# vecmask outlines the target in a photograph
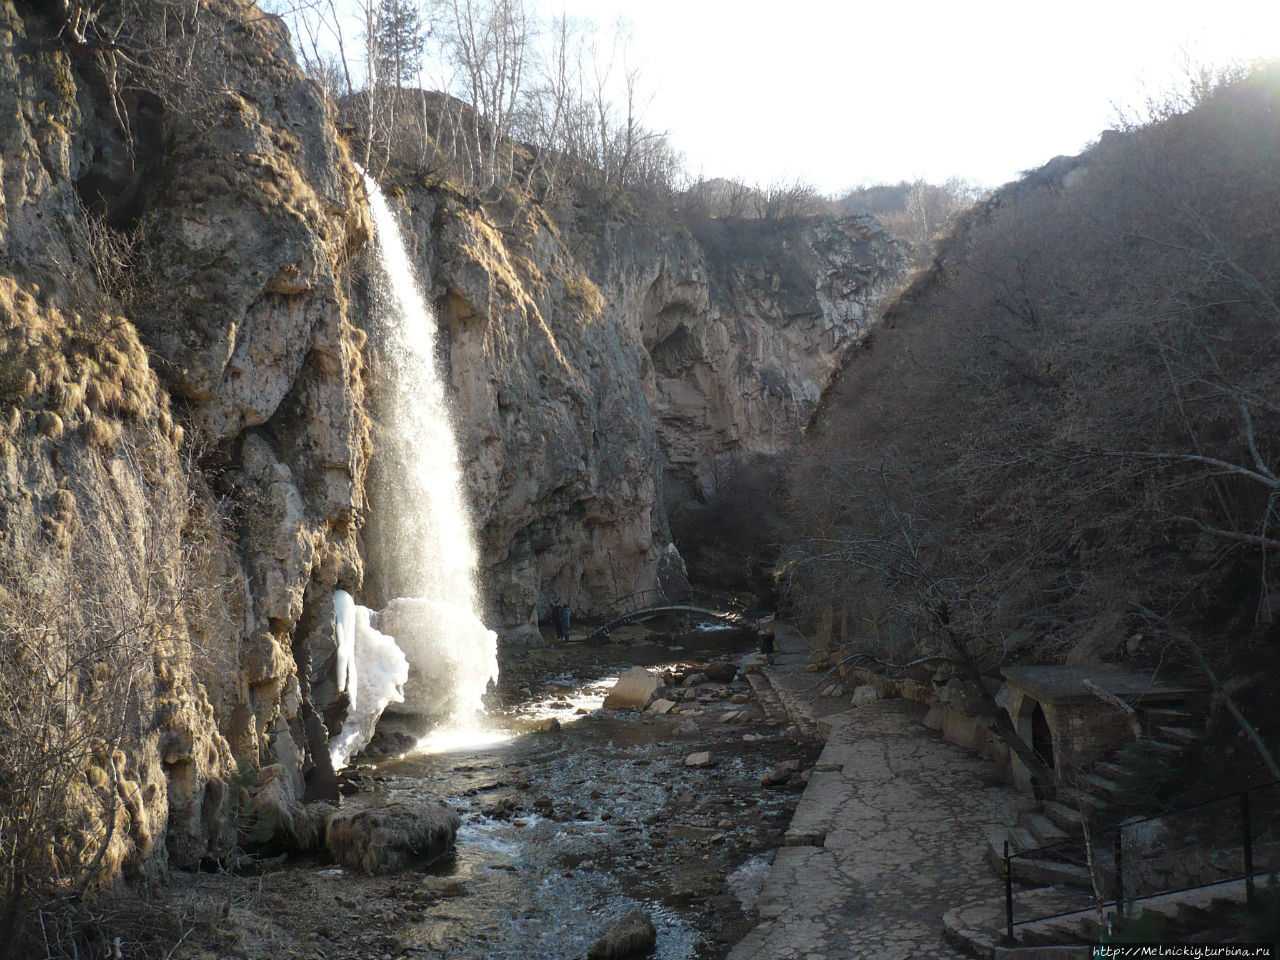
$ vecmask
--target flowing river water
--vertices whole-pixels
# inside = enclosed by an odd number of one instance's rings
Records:
[[[429,868],[441,898],[424,904],[396,930],[392,946],[405,952],[452,958],[582,958],[606,925],[639,906],[651,916],[659,930],[656,958],[721,957],[750,924],[748,910],[795,805],[796,790],[761,786],[761,775],[779,762],[796,757],[811,763],[817,745],[799,741],[783,725],[767,726],[743,679],[682,688],[681,713],[665,717],[601,709],[601,702],[617,672],[637,663],[687,676],[708,658],[744,659],[744,637],[733,631],[700,631],[686,636],[676,650],[656,645],[581,647],[535,655],[532,671],[511,669],[489,742],[448,744],[381,763],[362,775],[360,802],[441,797],[460,811],[464,820],[453,855]],[[711,767],[687,768],[684,758],[700,751],[712,753]],[[557,732],[537,730],[550,717],[561,725]],[[720,722],[742,713],[740,722]]]

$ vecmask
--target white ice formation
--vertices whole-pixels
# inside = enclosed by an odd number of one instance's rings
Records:
[[[355,605],[351,594],[343,590],[335,590],[333,597],[335,639],[337,644],[336,663],[336,683],[339,692],[347,691],[352,709],[357,705],[357,687],[358,675],[355,657]]]
[[[366,607],[352,604],[352,618],[354,622],[351,671],[357,682],[354,689],[349,690],[350,704],[344,725],[339,735],[330,740],[330,756],[335,770],[345,767],[352,756],[360,751],[371,739],[378,720],[389,703],[403,701],[405,685],[409,677],[409,662],[393,638],[377,630],[372,623],[373,613]],[[335,614],[339,606],[335,595]]]

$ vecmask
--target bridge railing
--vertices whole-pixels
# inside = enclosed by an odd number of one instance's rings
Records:
[[[728,597],[706,590],[697,590],[685,584],[670,588],[658,587],[645,591],[641,591],[618,598],[602,616],[602,624],[593,632],[593,636],[606,632],[612,626],[636,614],[669,606],[682,606],[699,607],[712,612],[719,618],[740,617],[745,618],[746,606],[736,598]]]

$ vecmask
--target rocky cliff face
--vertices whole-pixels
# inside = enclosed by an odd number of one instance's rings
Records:
[[[613,224],[601,245],[597,269],[627,325],[638,332],[647,353],[642,375],[666,461],[663,506],[673,514],[683,502],[713,497],[728,465],[756,455],[778,453],[794,442],[847,348],[865,331],[872,308],[900,278],[903,266],[897,245],[870,216],[838,220],[705,220],[692,224],[692,241],[673,246],[671,238]]]
[[[582,224],[569,237],[540,210],[523,209],[510,216],[471,208],[445,192],[410,188],[402,195],[422,277],[430,281],[445,332],[446,362],[456,391],[458,422],[481,533],[493,625],[531,635],[537,616],[559,598],[584,611],[602,610],[615,598],[682,575],[678,534],[668,520],[683,501],[712,496],[727,464],[744,456],[781,451],[806,420],[844,351],[864,329],[871,305],[896,282],[903,265],[895,243],[869,218],[699,222],[634,218]]]
[[[24,835],[25,855],[38,862],[62,830],[71,834],[64,874],[90,880],[146,868],[164,856],[185,867],[221,853],[234,838],[235,771],[294,784],[271,795],[287,805],[300,797],[307,678],[295,662],[294,645],[319,619],[334,585],[359,586],[363,569],[357,546],[367,451],[360,332],[349,321],[344,288],[351,259],[367,231],[355,184],[316,88],[297,74],[284,31],[250,5],[233,1],[200,5],[167,22],[138,10],[104,9],[94,26],[119,31],[120,48],[182,58],[184,72],[114,61],[50,8],[0,3],[0,144],[3,150],[3,205],[0,210],[0,354],[3,358],[5,442],[0,466],[1,562],[7,594],[6,704],[2,730],[6,767],[30,771],[40,758],[14,746],[42,729],[64,742],[52,787],[65,789],[45,828]],[[43,802],[19,784],[5,808]]]

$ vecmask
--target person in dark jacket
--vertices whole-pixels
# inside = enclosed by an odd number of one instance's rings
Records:
[[[775,665],[775,636],[774,631],[765,629],[760,632],[760,649],[765,654],[768,664],[771,666]]]
[[[562,641],[568,641],[570,633],[571,609],[569,605],[565,604],[560,607],[557,623],[558,632]]]

